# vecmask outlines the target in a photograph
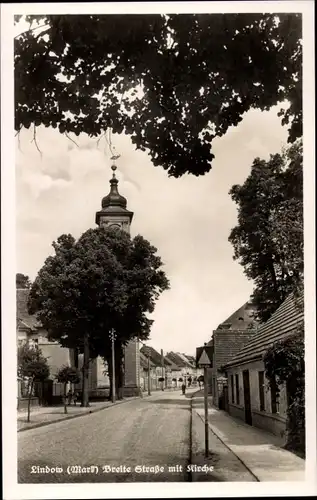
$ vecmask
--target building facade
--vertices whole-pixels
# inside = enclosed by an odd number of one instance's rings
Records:
[[[50,372],[49,378],[46,384],[45,395],[38,393],[35,386],[33,405],[41,403],[48,404],[60,401],[63,394],[63,384],[56,382],[56,375],[60,368],[66,365],[71,366],[75,366],[75,350],[62,347],[56,342],[49,340],[47,332],[37,320],[35,316],[28,313],[27,305],[29,289],[19,287],[16,291],[16,324],[17,346],[18,347],[26,343],[30,345],[37,346],[47,360]],[[27,398],[28,383],[19,378],[18,383],[18,408],[24,408],[24,399]],[[90,390],[94,390],[96,383],[96,378],[93,364],[89,371],[88,386]],[[80,358],[79,361],[79,366],[77,366],[80,370]]]
[[[278,386],[272,390],[265,376],[265,369],[263,357],[266,352],[276,341],[283,340],[292,334],[304,322],[303,295],[296,301],[291,294],[281,305],[266,323],[260,326],[256,333],[230,360],[224,367],[228,383],[228,411],[232,416],[240,418],[250,425],[265,429],[282,438],[286,442],[286,423],[288,403],[286,385]]]
[[[247,302],[222,323],[213,332],[212,338],[206,345],[210,346],[212,367],[208,369],[208,388],[213,397],[213,404],[223,410],[226,403],[226,392],[228,389],[228,381],[223,369],[223,367],[233,355],[237,353],[248,340],[255,334],[257,327],[257,323],[254,317],[254,306],[249,302]]]
[[[170,352],[166,354],[166,358],[174,364],[177,368],[177,373],[176,370],[173,378],[177,378],[178,385],[181,385],[183,381],[187,382],[190,380],[191,384],[195,380],[201,375],[203,374],[203,370],[196,366],[196,361],[194,357],[188,356],[186,354],[178,352]]]

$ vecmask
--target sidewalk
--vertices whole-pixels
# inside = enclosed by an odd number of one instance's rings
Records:
[[[64,413],[64,406],[41,407],[31,408],[30,422],[27,422],[27,411],[17,411],[17,416],[18,432],[59,422],[99,411],[117,404],[121,404],[135,399],[139,399],[139,397],[131,397],[111,403],[111,401],[91,402],[89,407],[80,407],[80,405],[74,406],[67,406],[67,414]]]
[[[210,397],[209,418],[209,426],[213,434],[234,454],[257,481],[305,481],[305,461],[294,454],[281,448],[281,439],[274,435],[252,426],[247,425],[241,420],[232,417],[225,412],[211,406],[211,399]],[[193,407],[195,412],[203,419],[204,417],[204,402],[202,396],[198,395],[194,400]]]

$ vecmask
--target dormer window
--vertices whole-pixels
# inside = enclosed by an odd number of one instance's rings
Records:
[[[224,323],[220,325],[220,328],[223,329],[230,329],[232,325],[231,323]]]

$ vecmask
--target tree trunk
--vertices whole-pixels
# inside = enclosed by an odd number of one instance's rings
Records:
[[[84,341],[84,347],[83,364],[82,371],[83,375],[82,386],[82,400],[81,407],[89,407],[89,386],[88,388],[89,382],[89,339],[87,334],[85,334]]]
[[[27,421],[28,422],[30,422],[30,413],[31,401],[33,390],[34,381],[32,377],[31,384],[29,390],[28,404]]]
[[[66,392],[67,390],[67,383],[64,383],[64,413],[67,414],[67,396]]]

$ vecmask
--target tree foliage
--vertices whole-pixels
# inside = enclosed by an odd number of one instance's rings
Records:
[[[25,16],[30,23],[40,23],[41,31],[31,28],[15,38],[15,93],[16,105],[15,128],[43,125],[56,128],[62,133],[86,133],[90,136],[98,136],[109,128],[115,133],[125,133],[130,135],[137,148],[148,151],[154,165],[163,167],[171,176],[178,177],[186,173],[201,175],[209,171],[214,156],[211,150],[212,140],[226,133],[228,127],[239,124],[245,112],[252,108],[266,110],[277,103],[288,102],[285,109],[281,109],[282,123],[289,125],[289,141],[293,141],[302,135],[302,71],[301,14],[216,14],[130,15],[69,15]]]
[[[267,351],[264,357],[265,371],[270,384],[285,385],[287,392],[288,399],[287,418],[287,447],[305,454],[305,356],[304,333],[304,325],[302,324],[287,338],[281,341],[274,343]]]
[[[157,249],[141,236],[131,239],[127,233],[104,228],[97,228],[86,231],[77,241],[70,235],[61,235],[53,245],[56,255],[48,257],[36,278],[30,291],[28,305],[30,314],[36,313],[38,319],[48,332],[49,338],[57,341],[64,347],[77,348],[84,353],[84,371],[90,358],[98,356],[107,357],[111,354],[110,332],[114,329],[116,334],[116,350],[121,363],[122,348],[130,340],[136,336],[144,340],[148,337],[153,320],[146,315],[154,311],[155,303],[161,292],[168,288],[169,284],[165,274],[161,269],[162,261],[156,253]]]
[[[28,380],[28,406],[27,421],[30,422],[30,416],[31,400],[33,393],[34,382],[38,382],[43,381],[49,377],[50,371],[47,360],[42,354],[41,350],[37,346],[33,346],[26,343],[18,348],[17,363],[17,376]]]
[[[21,273],[17,273],[16,276],[16,288],[21,288],[26,289],[30,288],[31,284],[31,280],[30,280],[29,276],[25,275]]]
[[[256,313],[259,320],[266,321],[291,292],[297,292],[301,289],[303,277],[303,183],[302,160],[302,141],[298,141],[280,154],[271,155],[268,161],[261,160],[257,157],[253,163],[250,174],[243,185],[234,185],[229,193],[238,206],[238,225],[232,229],[229,239],[234,248],[234,258],[239,260],[244,269],[246,276],[254,281],[253,301],[256,307]]]
[[[59,370],[55,377],[59,383],[67,384],[68,383],[72,383],[74,384],[79,383],[80,379],[77,369],[74,368],[69,366],[62,366]]]
[[[28,378],[34,381],[42,381],[49,377],[50,370],[48,365],[47,360],[42,354],[41,350],[36,347],[32,346],[28,344],[24,344],[18,348],[18,376],[22,378]]]

